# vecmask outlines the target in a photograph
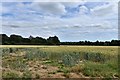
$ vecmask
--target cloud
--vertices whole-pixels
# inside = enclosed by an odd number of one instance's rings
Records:
[[[98,6],[92,9],[91,10],[92,14],[98,16],[105,16],[110,14],[117,13],[117,9],[116,11],[117,7],[116,9],[117,2],[116,4],[110,3],[109,4],[105,4],[101,6]]]
[[[89,11],[89,9],[85,6],[80,6],[79,10],[79,14],[82,15],[83,14],[87,14]]]
[[[21,26],[13,25],[2,25],[2,27],[8,27],[15,28],[19,28]]]
[[[36,2],[31,5],[36,8],[33,9],[40,11],[41,11],[46,14],[51,14],[58,15],[62,15],[66,13],[65,6],[63,4],[59,3],[52,2],[48,3],[50,2],[46,2],[40,3],[42,2],[37,2],[36,4]]]
[[[110,23],[107,23],[103,22],[105,23],[100,23],[96,24],[95,22],[95,24],[91,24],[85,27],[96,28],[100,30],[103,29],[104,30],[108,30],[109,28],[109,30],[113,29],[113,28]]]
[[[30,2],[35,0],[3,0],[0,2]]]
[[[27,4],[19,3],[14,3],[10,2],[9,4],[4,3],[2,6],[6,9],[3,14],[2,16],[3,20],[2,26],[3,28],[2,32],[10,35],[11,34],[13,33],[22,35],[23,36],[27,37],[30,35],[36,36],[47,37],[56,35],[60,37],[63,40],[61,41],[67,40],[76,41],[82,39],[97,39],[97,37],[101,34],[103,35],[101,36],[104,40],[104,37],[106,37],[106,39],[110,39],[110,35],[109,38],[102,34],[106,33],[106,34],[113,33],[111,37],[117,35],[116,31],[117,29],[117,19],[115,13],[117,12],[113,12],[114,8],[113,4],[112,3],[104,5],[95,5],[92,8],[86,5],[85,4],[85,3],[72,3],[54,2],[49,2],[51,3],[45,2],[36,2]],[[92,5],[92,3],[97,4],[93,2],[89,3]],[[99,4],[99,3],[100,2],[96,3]],[[109,8],[113,7],[112,8],[112,9]],[[100,15],[102,16],[97,16]]]
[[[105,6],[101,7],[98,7],[91,10],[92,11],[94,15],[100,16],[109,15],[107,14],[111,13],[111,9],[114,7],[111,6]]]
[[[84,5],[85,2],[83,1],[79,1],[81,2],[61,2],[64,6],[73,8],[74,7],[78,7],[80,5]]]

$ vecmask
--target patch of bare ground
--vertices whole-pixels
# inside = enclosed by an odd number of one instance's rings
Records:
[[[52,66],[48,64],[42,64],[42,61],[29,61],[27,66],[27,70],[31,72],[29,73],[31,73],[33,78],[83,78],[84,76],[83,77],[82,73],[69,72],[69,73],[60,72],[56,72],[60,69],[56,66]],[[24,72],[23,70],[23,72],[14,70],[12,70],[8,67],[9,68],[2,68],[2,71],[6,72],[11,71],[15,73],[19,74],[19,76],[22,76]]]
[[[66,78],[64,75],[63,77],[64,73],[56,73],[54,74],[50,74],[51,78]]]
[[[15,73],[20,75],[18,76],[22,76],[22,72],[18,71],[8,68],[2,68],[2,73],[6,72],[10,72]]]
[[[26,53],[24,52],[26,51],[22,52],[24,51],[17,53],[10,53],[10,56],[15,57],[25,56]]]
[[[81,74],[83,73],[76,74],[78,73],[69,72],[71,73],[65,73],[62,75],[66,77],[64,78],[83,78],[85,77]]]
[[[85,76],[83,74],[79,72],[80,73],[76,73],[76,71],[81,71],[79,69],[80,67],[79,66],[70,68],[75,71],[72,71],[68,73],[60,72],[56,72],[59,70],[58,66],[54,66],[47,64],[43,64],[43,60],[40,61],[34,60],[31,61],[28,61],[26,67],[27,65],[27,70],[30,71],[31,75],[32,73],[32,78],[82,78]],[[4,68],[2,68],[2,71],[6,72],[11,71],[18,74],[20,75],[18,76],[22,76],[24,72],[23,70],[23,72],[15,70],[12,70],[8,67]],[[10,61],[15,60],[17,56],[18,57],[22,57],[26,54],[23,52],[22,52],[18,54],[14,53],[12,53],[10,54],[11,58]]]
[[[47,64],[43,64],[43,61],[39,61],[33,60],[32,61],[28,61],[26,67],[27,65],[27,70],[30,71],[31,75],[32,73],[32,78],[82,78],[85,76],[81,73],[76,73],[75,71],[77,70],[68,73],[60,72],[56,72],[59,70],[58,66],[54,66]],[[17,70],[13,70],[8,67],[10,66],[3,68],[2,69],[3,72],[7,72],[11,71],[15,73],[19,74],[19,76],[22,76],[24,72],[25,71],[22,72]],[[13,55],[12,54],[12,59],[14,59]],[[21,55],[22,56],[24,55],[19,54],[19,57]],[[16,56],[18,56],[17,54]],[[73,69],[72,67],[71,69]],[[75,68],[76,70],[76,67]]]
[[[52,76],[50,75],[58,70],[58,67],[53,66],[49,65],[45,64],[47,65],[43,64],[42,63],[41,61],[37,61],[35,62],[31,61],[27,64],[29,65],[28,70],[32,72],[33,75],[37,74],[41,77],[43,78],[50,77]],[[54,75],[55,75],[55,74],[54,73]]]
[[[75,73],[70,73],[68,74],[69,78],[80,78],[82,76]]]

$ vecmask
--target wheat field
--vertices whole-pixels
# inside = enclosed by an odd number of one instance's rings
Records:
[[[117,78],[119,77],[118,72],[118,46],[67,46],[69,45],[63,46],[44,46],[24,45],[2,45],[1,44],[0,49],[2,52],[2,77],[5,78],[88,78],[92,77],[109,78]]]

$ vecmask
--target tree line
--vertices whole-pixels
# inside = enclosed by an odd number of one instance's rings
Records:
[[[46,39],[41,37],[34,37],[30,36],[29,38],[23,38],[22,36],[18,35],[14,35],[14,34],[9,37],[5,34],[0,34],[0,41],[2,45],[86,45],[101,46],[119,46],[120,42],[120,40],[116,40],[106,41],[102,42],[104,41],[98,41],[98,40],[94,42],[89,41],[85,41],[73,42],[60,42],[59,38],[56,36],[50,37]]]
[[[18,35],[13,35],[15,34],[9,36],[11,37],[9,37],[5,34],[0,34],[0,38],[2,43],[0,44],[5,45],[56,45],[60,44],[60,41],[57,36],[46,38],[48,39],[45,39],[41,37],[34,37],[30,36],[29,38],[23,38],[22,36]]]

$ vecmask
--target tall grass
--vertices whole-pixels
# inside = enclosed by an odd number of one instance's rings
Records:
[[[88,48],[84,47],[85,48],[81,47],[41,47],[39,48],[2,48],[2,55],[3,67],[10,67],[8,68],[13,69],[18,71],[22,71],[22,72],[26,71],[28,67],[27,68],[28,61],[47,61],[47,63],[49,63],[53,65],[59,66],[60,68],[65,70],[66,67],[74,67],[73,70],[65,71],[68,72],[72,71],[81,72],[86,76],[97,77],[95,76],[102,77],[114,77],[118,76],[117,70],[118,72],[117,61],[117,48],[112,48],[110,47],[106,48],[99,47],[95,48],[87,47]],[[19,55],[20,53],[24,53],[25,54],[21,56],[17,56],[15,57],[11,56],[11,54],[14,54]],[[6,73],[4,74],[8,74],[10,73]],[[27,76],[29,76],[28,74]]]

